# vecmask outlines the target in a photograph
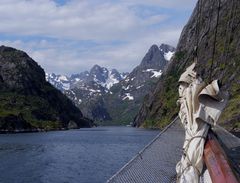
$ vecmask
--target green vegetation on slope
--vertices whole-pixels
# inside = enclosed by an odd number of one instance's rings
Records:
[[[146,128],[162,128],[169,124],[169,121],[172,121],[175,116],[176,116],[178,112],[178,108],[176,104],[176,102],[178,98],[178,80],[183,70],[184,69],[180,69],[174,68],[167,74],[169,75],[165,75],[161,78],[161,82],[164,84],[161,86],[161,90],[156,92],[155,95],[156,98],[161,98],[161,100],[156,100],[154,104],[151,108],[151,112],[149,116],[148,115],[141,126],[145,127]],[[179,61],[185,57],[185,53],[181,51],[182,52],[176,52],[175,55],[175,60]],[[160,107],[155,107],[155,106],[159,106]]]
[[[30,130],[43,129],[48,130],[64,128],[90,127],[92,125],[92,121],[84,118],[80,110],[64,95],[45,80],[45,74],[43,69],[25,53],[10,47],[0,46],[0,130],[3,131]]]
[[[47,101],[42,98],[34,96],[30,96],[20,95],[16,93],[12,92],[7,92],[5,93],[1,93],[0,98],[0,118],[3,118],[11,115],[14,116],[20,116],[27,122],[35,129],[38,128],[48,130],[54,129],[58,129],[62,127],[60,122],[58,121],[57,120],[57,111],[52,108]],[[4,125],[4,123],[0,123],[2,125]]]
[[[158,83],[153,93],[147,97],[138,114],[135,119],[136,126],[142,125],[147,127],[149,126],[162,127],[169,123],[177,115],[178,109],[176,102],[178,95],[178,79],[187,67],[193,63],[194,59],[194,54],[195,47],[198,42],[198,47],[197,51],[198,55],[198,61],[196,67],[196,71],[203,80],[208,83],[215,79],[218,79],[222,85],[222,90],[229,91],[230,96],[228,105],[224,111],[219,122],[221,124],[230,130],[240,130],[240,114],[239,110],[240,104],[240,39],[240,25],[239,21],[240,17],[240,1],[234,0],[230,3],[226,0],[221,1],[221,6],[219,14],[219,20],[217,23],[218,7],[217,1],[211,2],[207,0],[204,0],[199,3],[203,6],[200,9],[196,7],[188,23],[184,28],[180,38],[175,56],[166,73]],[[201,13],[197,11],[201,9]],[[215,39],[215,32],[216,34],[216,42]]]

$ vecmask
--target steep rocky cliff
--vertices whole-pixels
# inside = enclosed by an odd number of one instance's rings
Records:
[[[183,72],[194,60],[194,55],[197,55],[198,61],[196,67],[197,73],[207,82],[216,79],[220,81],[223,90],[229,91],[230,97],[228,105],[221,116],[220,123],[230,130],[239,130],[240,126],[240,114],[239,110],[240,102],[240,0],[199,0],[187,24],[184,28],[181,35],[174,58],[172,60],[167,70],[163,75],[157,85],[154,91],[146,97],[142,106],[138,114],[135,118],[134,126],[157,127],[163,127],[173,119],[177,115],[178,109],[176,105],[176,101],[178,97],[178,78]]]
[[[78,127],[88,127],[92,125],[92,122],[84,117],[78,108],[74,106],[72,102],[58,90],[53,87],[50,83],[46,82],[44,70],[33,60],[25,53],[10,47],[0,46],[0,131],[9,131],[45,129],[77,128]]]

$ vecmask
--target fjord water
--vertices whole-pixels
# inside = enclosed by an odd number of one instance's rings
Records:
[[[84,129],[64,131],[60,131],[36,133],[14,134],[4,134],[0,135],[0,182],[9,183],[95,183],[103,183],[117,171],[157,135],[158,131],[139,129],[128,127],[97,127],[99,128]]]

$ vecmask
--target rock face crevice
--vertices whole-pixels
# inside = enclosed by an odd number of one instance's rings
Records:
[[[0,130],[3,131],[31,130],[42,129],[55,129],[68,128],[68,125],[71,121],[77,124],[77,127],[89,127],[92,125],[92,121],[84,118],[80,110],[76,107],[73,104],[69,99],[45,80],[45,71],[32,59],[24,52],[8,47],[0,46],[0,119]]]
[[[224,90],[229,91],[230,95],[229,103],[222,115],[220,122],[231,130],[236,130],[240,128],[239,121],[240,115],[237,109],[240,104],[240,93],[239,95],[240,87],[240,20],[240,1],[236,0],[199,0],[187,24],[184,28],[181,35],[174,58],[172,60],[165,74],[163,74],[156,87],[148,96],[146,96],[143,104],[138,114],[135,118],[134,126],[146,125],[144,126],[162,127],[171,121],[177,114],[178,108],[176,105],[176,101],[178,97],[177,91],[178,79],[181,74],[187,67],[193,63],[195,54],[197,56],[196,72],[208,83],[215,79],[219,80]]]

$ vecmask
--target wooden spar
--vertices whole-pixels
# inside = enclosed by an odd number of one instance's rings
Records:
[[[220,145],[217,139],[211,131],[210,131],[208,135],[208,138],[205,145],[204,150],[204,155],[203,157],[213,183],[239,183],[231,168],[230,164],[224,151]]]

